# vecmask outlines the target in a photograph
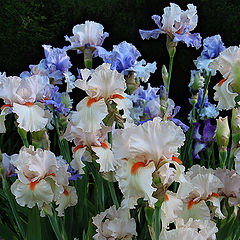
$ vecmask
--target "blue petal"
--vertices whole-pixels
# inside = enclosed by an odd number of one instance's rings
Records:
[[[189,48],[190,44],[191,46],[197,48],[195,49],[199,49],[201,46],[201,37],[199,33],[189,34],[191,33],[184,33],[180,34],[176,33],[173,33],[175,37],[174,37],[173,41],[176,42],[182,41],[182,42],[186,43]]]
[[[159,36],[159,34],[164,33],[166,33],[160,29],[155,29],[153,30],[139,30],[139,32],[143,40],[146,39],[152,38],[157,39]]]
[[[157,25],[160,29],[162,28],[161,21],[160,23],[161,17],[158,15],[153,15],[152,18]]]
[[[201,56],[202,56],[207,59],[212,59],[218,57],[221,52],[225,49],[225,47],[223,43],[220,35],[215,35],[211,37],[209,37],[203,40],[203,50],[201,54]]]

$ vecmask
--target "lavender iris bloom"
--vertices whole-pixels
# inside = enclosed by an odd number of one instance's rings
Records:
[[[72,173],[71,174],[71,177],[70,175],[69,180],[71,180],[75,181],[79,179],[82,179],[82,176],[75,170],[69,165],[68,168],[68,172]]]
[[[56,78],[61,78],[61,80],[64,76],[63,73],[68,71],[69,68],[71,68],[72,64],[71,65],[70,59],[65,50],[57,48],[52,48],[52,46],[48,45],[43,45],[45,56],[45,63],[48,69],[50,70],[49,77]]]
[[[64,49],[56,48],[52,48],[52,46],[48,45],[43,45],[45,56],[46,58],[41,60],[39,64],[37,65],[29,65],[30,71],[31,72],[25,71],[20,74],[20,77],[24,78],[29,77],[33,75],[38,75],[47,76],[55,80],[54,83],[57,84],[62,84],[61,80],[64,78],[64,73],[69,71],[68,70],[72,65],[69,57]]]
[[[209,75],[210,71],[212,76],[216,75],[216,70],[212,69],[211,69],[208,67],[209,65],[213,60],[214,59],[219,56],[219,55],[225,48],[220,35],[215,35],[211,37],[209,37],[203,40],[203,50],[200,57],[198,57],[196,61],[195,59],[194,62],[197,68],[202,71],[205,70]]]
[[[112,51],[108,51],[101,47],[98,47],[98,56],[102,58],[105,63],[110,63],[111,65],[111,69],[115,69],[120,73],[127,69],[131,68],[135,63],[137,58],[141,56],[140,52],[136,49],[136,47],[130,43],[128,43],[124,41],[117,45],[114,45]]]
[[[165,87],[164,86],[160,86],[160,88],[152,88],[148,83],[148,88],[144,90],[143,86],[140,86],[135,93],[135,94],[129,96],[129,97],[133,102],[133,108],[129,111],[131,112],[130,116],[135,120],[138,125],[153,119],[153,118],[158,116],[162,117],[161,113],[161,109],[160,100],[163,94],[167,97],[167,92]],[[168,111],[167,109],[168,120],[169,120],[173,121],[176,125],[180,126],[185,132],[187,131],[189,127],[187,126],[178,119],[173,117],[178,113],[180,109],[179,105],[175,107],[173,100],[169,99],[168,102]],[[160,94],[156,93],[160,90]]]
[[[207,59],[212,59],[218,57],[221,52],[225,49],[225,47],[223,43],[220,35],[214,35],[216,36],[208,37],[203,40],[203,50],[201,54],[201,56]]]
[[[17,175],[15,171],[15,168],[10,162],[11,157],[6,154],[7,153],[2,153],[2,165],[4,169],[4,173],[6,177],[18,176]]]
[[[199,153],[204,149],[210,145],[211,143],[215,141],[214,139],[215,129],[216,131],[216,126],[212,125],[211,126],[210,119],[206,119],[204,123],[205,124],[203,130],[203,135],[200,134],[199,131],[201,125],[198,122],[194,123],[193,123],[195,127],[194,130],[193,139],[195,139],[195,142],[194,147],[192,153],[193,158],[198,159],[200,159]]]
[[[48,100],[44,100],[44,103],[45,101],[47,107],[52,104],[55,110],[56,111],[64,115],[67,115],[69,113],[70,109],[65,107],[67,106],[63,103],[62,102],[62,94],[64,93],[59,93],[58,90],[59,88],[56,86],[50,89],[51,93],[50,94],[48,93],[50,96]],[[49,89],[46,90],[49,91]],[[50,108],[49,108],[50,110],[52,109]]]

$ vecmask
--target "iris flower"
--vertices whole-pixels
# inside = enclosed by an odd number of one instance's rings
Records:
[[[158,28],[153,30],[139,30],[142,39],[147,39],[152,38],[157,39],[161,33],[167,34],[175,43],[181,41],[187,44],[187,46],[191,45],[197,49],[201,47],[201,37],[199,33],[195,33],[193,34],[189,32],[194,30],[197,25],[198,19],[196,7],[192,4],[187,4],[188,10],[184,11],[176,4],[170,2],[170,7],[164,8],[164,13],[162,17],[162,22],[160,15],[153,15],[152,18],[156,24],[157,24]]]

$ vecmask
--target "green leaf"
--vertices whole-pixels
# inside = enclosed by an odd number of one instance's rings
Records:
[[[30,210],[29,215],[27,229],[27,240],[41,240],[41,227],[40,220],[39,211],[36,206]]]
[[[145,207],[145,215],[148,225],[153,226],[154,224],[154,209],[149,207]]]
[[[13,240],[15,235],[8,226],[4,225],[0,225],[0,238],[3,238],[5,240]]]

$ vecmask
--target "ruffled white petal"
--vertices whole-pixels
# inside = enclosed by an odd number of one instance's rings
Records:
[[[175,220],[179,215],[182,210],[183,206],[183,204],[182,200],[177,198],[175,193],[168,191],[166,193],[167,197],[167,201],[166,199],[162,204],[161,209],[161,216],[162,224],[164,228],[167,228],[169,224],[175,221]]]
[[[218,70],[222,74],[224,78],[228,77],[228,75],[232,73],[232,68],[235,62],[239,61],[240,59],[240,48],[236,46],[231,46],[220,53],[220,54],[209,66],[210,68]]]
[[[96,45],[100,45],[104,33],[103,32],[104,27],[100,24],[93,21],[85,21],[85,23],[83,24],[79,24],[75,26],[74,26],[72,31],[74,36],[70,38],[72,42],[76,42],[79,43],[79,46],[85,46],[85,44]]]
[[[55,174],[57,169],[57,163],[55,155],[51,152],[46,150],[43,150],[39,148],[35,151],[33,146],[28,147],[30,148],[22,147],[21,149],[19,153],[20,154],[15,154],[11,156],[11,163],[16,167],[19,180],[23,183],[28,184],[32,181],[36,181],[46,177],[52,174]]]
[[[130,240],[135,235],[137,235],[136,228],[136,224],[134,219],[129,217],[128,209],[119,207],[116,211],[116,207],[115,205],[106,210],[107,211],[102,212],[93,218],[93,223],[97,228],[97,232],[93,237],[93,239],[103,239],[101,240],[110,239],[123,239]]]
[[[122,207],[127,208],[134,208],[134,205],[136,205],[139,198],[143,198],[148,201],[149,205],[154,208],[154,205],[157,201],[157,199],[152,196],[153,193],[156,189],[152,187],[152,174],[155,170],[155,166],[153,162],[150,162],[147,166],[141,167],[139,167],[139,168],[135,174],[131,174],[131,169],[135,161],[131,159],[127,160],[129,161],[123,160],[121,160],[120,166],[116,171],[116,178],[119,184],[119,188],[120,188],[124,196],[124,200],[122,202]]]
[[[24,207],[25,205],[30,208],[34,207],[36,203],[40,208],[45,202],[47,204],[52,202],[54,196],[53,192],[49,183],[43,179],[41,181],[37,183],[33,191],[30,189],[30,185],[29,184],[25,184],[17,180],[11,185],[11,191],[14,196],[15,196],[16,200],[19,205]]]
[[[123,75],[121,74],[116,70],[111,70],[110,68],[111,64],[104,63],[103,64],[96,68],[91,77],[87,82],[84,89],[91,98],[98,98],[96,99],[104,98],[105,100],[109,98],[115,94],[120,94],[120,95],[124,92],[126,88],[126,84]]]
[[[17,114],[18,117],[17,120],[18,123],[20,128],[22,128],[26,131],[30,131],[30,132],[43,130],[49,121],[50,121],[49,116],[46,112],[48,110],[44,110],[44,104],[40,103],[35,103],[31,106],[21,105],[17,103],[13,103],[13,112]]]
[[[88,108],[87,104],[90,99],[89,97],[86,97],[78,103],[77,108],[77,112],[73,112],[71,121],[76,127],[80,128],[84,131],[89,132],[94,132],[100,129],[101,129],[101,124],[102,120],[108,115],[107,106],[103,99],[98,100],[100,101],[94,102]]]
[[[132,156],[140,155],[142,154],[146,156],[148,160],[154,160],[157,166],[158,161],[165,159],[171,159],[173,155],[178,156],[178,149],[184,144],[185,136],[181,128],[170,121],[161,121],[159,117],[153,119],[153,121],[149,121],[144,123],[143,125],[139,125],[133,133],[131,134],[130,139],[129,150]]]
[[[100,165],[100,172],[104,172],[115,171],[115,169],[118,164],[118,163],[115,159],[113,154],[110,148],[110,144],[107,144],[108,148],[98,147],[94,147],[93,145],[92,149],[96,154],[98,157],[99,158],[95,161],[98,162]]]
[[[63,215],[64,217],[64,211],[67,207],[74,206],[77,204],[78,200],[78,198],[75,187],[69,186],[68,186],[64,188],[64,192],[59,196],[56,202],[56,204],[59,206],[56,209],[57,213],[58,211],[58,216],[62,217]]]
[[[219,86],[219,84],[217,84],[212,88],[217,91],[214,94],[214,100],[217,101],[218,101],[218,103],[217,107],[221,109],[228,110],[234,108],[236,104],[235,99],[238,95],[237,93],[231,92],[229,88],[229,84],[230,84],[232,80],[229,77],[229,79],[225,81]]]
[[[86,147],[82,147],[84,148],[80,148],[75,152],[73,154],[73,159],[70,164],[72,168],[78,171],[80,175],[81,174],[85,174],[84,173],[83,167],[85,167],[85,165],[82,161],[82,157],[83,157],[85,150],[86,152]]]

